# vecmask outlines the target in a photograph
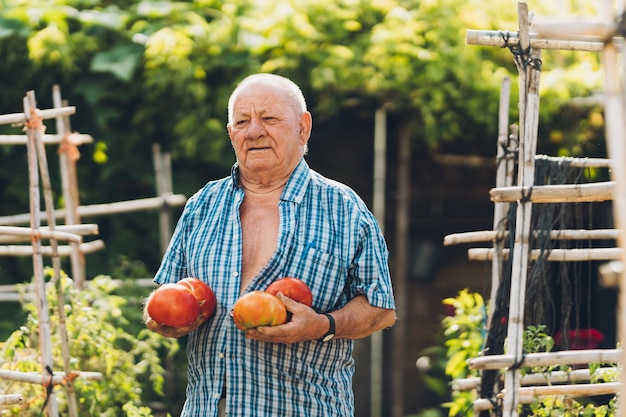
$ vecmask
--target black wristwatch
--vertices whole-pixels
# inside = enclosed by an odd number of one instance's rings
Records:
[[[319,339],[317,339],[321,342],[327,342],[333,339],[335,335],[335,322],[333,316],[328,313],[324,313],[324,315],[328,318],[329,322],[329,330]]]

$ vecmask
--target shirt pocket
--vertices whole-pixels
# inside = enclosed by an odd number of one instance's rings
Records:
[[[311,290],[313,298],[313,303],[312,307],[319,312],[331,311],[336,308],[339,301],[342,297],[347,283],[347,269],[338,258],[328,253],[321,251],[310,245],[297,245],[292,256],[286,266],[284,276],[288,276],[298,278],[308,285]]]

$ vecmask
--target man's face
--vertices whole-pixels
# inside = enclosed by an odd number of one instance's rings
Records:
[[[298,114],[293,105],[281,90],[264,85],[257,85],[251,86],[240,93],[233,107],[233,117],[228,129],[231,140],[240,168],[244,174],[267,173],[280,177],[289,174],[297,165],[304,154],[304,150],[310,134],[311,118],[309,113]]]

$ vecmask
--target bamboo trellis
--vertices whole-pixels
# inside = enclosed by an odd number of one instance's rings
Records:
[[[58,151],[63,194],[66,207],[63,211],[66,225],[76,225],[80,222],[75,210],[78,206],[78,184],[76,174],[76,161],[79,155],[78,145],[93,142],[92,136],[72,133],[69,124],[69,116],[75,113],[75,107],[69,105],[62,99],[59,87],[54,85],[53,90],[54,109],[44,110],[36,109],[38,120],[56,119],[57,134],[45,135],[45,126],[41,123],[37,130],[38,143],[45,155],[44,144],[59,144]],[[59,232],[53,231],[50,236],[44,231],[27,228],[0,228],[0,255],[21,256],[32,256],[33,246],[10,246],[5,243],[22,241],[24,236],[31,236],[31,240],[34,233],[38,233],[40,238],[50,239],[50,247],[42,248],[42,254],[49,256],[67,256],[71,258],[73,280],[77,288],[83,288],[85,280],[84,254],[104,248],[104,243],[99,240],[88,243],[82,243],[82,236],[89,234],[97,234],[97,226],[88,224],[88,229],[83,228],[75,229],[78,233],[78,238],[71,238],[67,236],[59,238]],[[28,135],[1,135],[0,144],[5,145],[29,145]],[[24,124],[25,113],[0,115],[0,124]],[[58,248],[56,240],[63,240],[69,242],[68,248]],[[29,222],[32,214],[28,213],[23,223]],[[52,221],[59,218],[53,215]],[[43,216],[49,221],[49,216]]]
[[[530,222],[533,204],[561,202],[587,202],[612,200],[616,228],[608,230],[563,230],[550,232],[551,239],[615,239],[616,248],[603,248],[550,250],[545,260],[564,262],[599,260],[612,261],[605,268],[612,279],[622,286],[626,253],[623,242],[626,224],[626,147],[624,140],[626,129],[626,97],[618,57],[624,34],[620,33],[617,16],[622,16],[622,5],[614,5],[608,0],[602,0],[599,19],[574,22],[547,20],[531,22],[526,3],[518,3],[518,33],[467,30],[466,41],[469,45],[516,47],[520,53],[514,56],[519,71],[520,109],[519,132],[515,130],[508,137],[508,79],[503,82],[500,107],[498,145],[498,160],[507,162],[498,164],[495,188],[489,193],[494,204],[494,230],[450,235],[444,238],[445,245],[491,241],[493,249],[475,248],[468,251],[470,259],[492,260],[491,308],[502,277],[502,260],[512,257],[512,267],[507,335],[508,353],[501,355],[488,355],[470,360],[470,369],[504,370],[504,389],[493,398],[480,398],[474,402],[474,411],[491,410],[497,402],[501,404],[501,416],[518,417],[518,405],[532,402],[541,397],[555,395],[571,397],[616,394],[625,397],[625,385],[621,383],[572,384],[581,379],[590,378],[588,368],[585,376],[566,380],[569,384],[552,387],[536,379],[521,378],[520,367],[525,366],[575,364],[587,365],[598,362],[625,363],[624,350],[558,352],[551,354],[524,354],[522,350],[525,293],[528,264],[539,256],[539,251],[530,248],[529,239],[536,231],[531,230]],[[612,180],[602,183],[535,186],[534,163],[538,158],[557,159],[536,154],[536,141],[538,126],[540,63],[541,49],[554,49],[598,52],[602,54],[605,77],[605,100],[606,130],[609,159],[569,158],[566,162],[573,166],[610,168]],[[622,290],[619,297],[618,336],[622,341],[626,333],[626,291]],[[507,231],[502,223],[509,205],[517,202],[515,231]],[[510,137],[517,139],[517,185],[512,184],[514,160],[507,156]],[[504,238],[514,238],[513,251],[504,248]],[[468,384],[460,383],[459,388],[474,389],[480,382],[475,380]],[[626,416],[626,406],[618,404],[617,416]],[[620,366],[620,381],[624,381],[624,368]]]
[[[69,417],[78,416],[77,402],[72,383],[78,377],[85,379],[102,379],[102,374],[98,372],[81,372],[70,369],[69,342],[65,326],[63,281],[60,276],[60,256],[71,256],[74,284],[80,289],[85,286],[84,255],[105,248],[101,239],[83,243],[83,236],[99,234],[96,224],[81,224],[81,216],[106,215],[145,210],[160,209],[161,251],[165,250],[164,242],[168,241],[171,234],[171,207],[185,205],[186,196],[172,194],[170,158],[168,153],[163,154],[157,144],[153,148],[158,197],[86,206],[80,206],[78,199],[78,184],[76,171],[77,145],[92,142],[91,136],[70,133],[69,116],[75,113],[75,108],[61,100],[60,91],[56,85],[53,89],[54,109],[43,110],[37,109],[34,92],[28,92],[24,98],[24,113],[0,115],[0,124],[16,124],[25,126],[26,135],[0,135],[0,145],[26,145],[28,157],[30,208],[29,213],[0,217],[0,256],[33,256],[34,279],[32,285],[35,290],[34,299],[38,312],[41,373],[30,373],[0,370],[0,378],[48,386],[46,404],[48,416],[58,416],[59,410],[53,385],[63,385],[66,391]],[[58,330],[61,341],[61,351],[64,367],[64,372],[53,371],[51,330],[43,268],[43,256],[52,257],[54,274],[50,284],[57,286],[58,308]],[[45,148],[46,144],[59,144],[59,153],[63,193],[66,209],[55,210],[52,197],[52,190]],[[25,399],[19,394],[0,395],[0,405],[19,404]],[[55,118],[58,132],[55,136],[44,134],[45,128],[42,120]],[[40,210],[40,191],[43,191],[45,210]],[[29,246],[8,244],[31,241]],[[56,226],[56,220],[63,218],[65,225]],[[41,239],[49,239],[49,246],[42,246]],[[67,246],[58,245],[59,241],[69,242]],[[15,225],[30,223],[29,228]],[[42,227],[42,219],[48,225]]]

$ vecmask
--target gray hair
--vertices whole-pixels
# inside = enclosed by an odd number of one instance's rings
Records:
[[[307,111],[307,107],[304,95],[298,85],[289,79],[285,77],[273,74],[265,73],[259,73],[248,76],[242,80],[231,94],[228,103],[228,123],[232,124],[234,109],[234,104],[241,92],[247,88],[255,84],[272,86],[282,90],[293,103],[294,109],[299,114]]]

